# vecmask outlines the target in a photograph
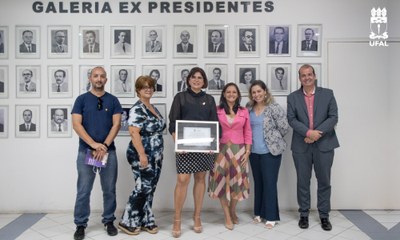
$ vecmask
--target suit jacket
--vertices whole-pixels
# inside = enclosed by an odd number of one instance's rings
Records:
[[[338,107],[332,90],[324,88],[316,87],[314,98],[313,124],[315,130],[319,130],[323,132],[322,137],[317,141],[315,143],[320,151],[330,151],[340,146],[336,135],[335,128],[338,121]],[[303,88],[300,89],[293,92],[287,97],[287,116],[289,124],[293,129],[291,149],[294,152],[303,153],[306,151],[310,144],[304,142],[304,139],[309,128],[309,121],[308,114],[303,92]]]
[[[68,83],[65,83],[64,81],[64,83],[60,85],[60,92],[68,92]],[[52,92],[57,92],[58,84],[54,83],[52,83]]]
[[[0,93],[4,93],[4,82],[0,82]]]
[[[28,92],[36,92],[36,84],[34,82],[30,82],[30,84],[28,84]],[[25,83],[20,83],[20,87],[19,88],[20,92],[26,92],[25,85]]]
[[[120,80],[116,80],[115,83],[113,91],[115,93],[131,93],[131,83],[127,80],[126,79],[125,86],[126,91],[125,92],[122,84],[122,81]]]
[[[301,46],[301,50],[304,51],[318,51],[318,41],[312,40],[311,43],[311,48],[308,50],[306,50],[307,47],[306,40],[303,40]]]
[[[29,53],[27,48],[23,42],[21,45],[20,43],[19,49],[20,53]],[[33,44],[32,42],[31,46],[32,48],[30,53],[36,53],[36,44]]]
[[[4,53],[4,44],[2,43],[0,43],[0,53]]]
[[[162,91],[162,85],[160,84],[156,84],[156,88],[155,86],[156,91]]]
[[[62,51],[59,47],[60,46],[56,44],[55,44],[51,46],[53,47],[52,48],[51,52],[54,53],[68,53],[68,46],[65,44],[60,45],[62,47]]]
[[[289,45],[287,41],[283,41],[282,50],[282,54],[288,54],[289,52]],[[271,40],[269,43],[269,53],[271,54],[275,54],[275,40]]]
[[[146,44],[146,52],[161,52],[162,50],[162,45],[160,41],[155,41],[154,44],[153,49],[151,46],[151,41],[147,41]]]
[[[25,125],[26,124],[20,124],[19,127],[19,131],[28,131]],[[32,123],[31,122],[29,131],[36,131],[36,124]]]
[[[184,53],[183,46],[180,42],[178,45],[177,43],[177,52],[180,53]],[[188,47],[187,52],[189,53],[193,53],[193,44],[189,43],[188,42]]]
[[[55,132],[59,132],[59,126],[58,123],[56,123],[53,119],[51,122],[51,131]],[[67,132],[68,130],[68,124],[66,120],[65,121],[61,123],[61,130],[60,132]]]
[[[130,54],[132,53],[131,45],[128,43],[124,43],[125,48],[125,52],[123,49],[123,43],[119,42],[118,41],[115,45],[114,43],[114,53],[119,55]]]
[[[217,49],[217,52],[225,52],[224,44],[222,43],[221,42]],[[213,43],[209,43],[208,48],[208,52],[214,52],[214,45]]]
[[[211,80],[209,80],[208,85],[208,89],[211,90],[218,90],[217,82],[213,79]],[[220,79],[220,89],[222,89],[225,85],[225,81]]]
[[[177,86],[177,91],[180,92],[181,90],[182,85],[183,81],[179,80],[181,81],[178,81]],[[183,88],[183,92],[184,91],[187,89],[187,84],[184,90]],[[186,85],[186,82],[185,83]]]
[[[93,52],[95,53],[99,53],[100,51],[100,47],[99,43],[95,42],[94,45],[94,47]],[[83,52],[85,53],[89,53],[89,46],[87,43],[83,48]]]
[[[0,132],[4,132],[4,125],[0,123]]]
[[[239,51],[248,51],[248,49],[246,45],[242,42],[240,44]],[[254,43],[250,46],[252,46],[252,52],[256,51],[256,48]]]

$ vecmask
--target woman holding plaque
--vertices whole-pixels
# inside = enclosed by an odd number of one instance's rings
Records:
[[[185,152],[183,153],[176,153],[176,160],[177,180],[174,195],[174,204],[175,212],[172,235],[177,238],[181,236],[181,213],[186,198],[188,186],[190,182],[191,174],[194,174],[194,187],[193,191],[195,208],[193,217],[194,223],[193,229],[197,233],[202,233],[202,228],[200,216],[206,187],[205,180],[207,171],[213,168],[215,155],[211,153]],[[198,67],[194,67],[190,71],[186,81],[188,87],[186,90],[175,95],[169,115],[170,122],[169,129],[174,141],[176,140],[175,131],[175,125],[177,120],[208,121],[218,121],[216,110],[216,106],[214,98],[201,90],[208,87],[208,81],[204,70]]]
[[[252,139],[253,143],[251,151],[250,160],[254,181],[254,223],[260,223],[264,218],[266,228],[270,229],[274,227],[276,222],[280,220],[277,191],[277,183],[282,154],[286,147],[286,143],[283,136],[288,132],[289,127],[285,112],[280,105],[275,102],[265,83],[260,80],[256,80],[251,85],[249,91],[249,96],[250,100],[248,106],[250,113],[250,119],[252,131]]]
[[[158,232],[158,228],[155,222],[155,218],[151,208],[156,187],[161,171],[163,156],[163,131],[166,126],[165,120],[157,109],[149,102],[155,91],[155,82],[150,76],[140,76],[136,81],[135,86],[136,92],[139,99],[130,109],[128,122],[131,139],[127,151],[127,159],[131,166],[136,185],[132,193],[129,198],[119,226],[122,231],[130,235],[135,235],[139,234],[141,230],[154,234]]]
[[[236,214],[236,208],[237,202],[249,198],[249,184],[248,175],[249,169],[248,162],[252,140],[252,133],[250,123],[249,113],[247,109],[240,106],[241,96],[238,86],[234,83],[229,83],[223,88],[220,99],[220,104],[217,110],[217,114],[222,131],[222,135],[220,138],[220,151],[214,164],[214,169],[210,171],[209,194],[211,198],[219,198],[225,217],[225,227],[230,230],[233,230],[234,224],[238,224],[238,218]]]

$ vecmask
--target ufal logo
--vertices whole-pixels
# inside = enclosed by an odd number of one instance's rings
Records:
[[[371,31],[369,36],[371,40],[369,41],[370,46],[388,46],[386,40],[388,38],[387,25],[387,12],[386,8],[376,8],[378,9],[372,8],[371,11],[370,25],[370,29]]]

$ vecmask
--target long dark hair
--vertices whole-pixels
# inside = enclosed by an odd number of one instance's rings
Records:
[[[240,107],[241,98],[241,94],[238,87],[235,83],[230,82],[225,85],[221,93],[220,99],[220,103],[219,107],[224,109],[226,114],[230,114],[230,109],[226,99],[224,95],[228,87],[233,86],[235,87],[238,94],[238,98],[236,100],[232,109],[234,112],[236,114],[238,110],[241,106]]]

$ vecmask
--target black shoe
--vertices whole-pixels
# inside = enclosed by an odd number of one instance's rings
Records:
[[[118,230],[117,229],[114,225],[113,222],[109,222],[104,225],[105,229],[106,230],[108,235],[110,236],[114,236],[118,234]]]
[[[298,222],[299,227],[303,229],[307,229],[309,226],[309,222],[308,217],[300,217],[299,224]]]
[[[140,232],[140,227],[129,227],[120,222],[118,225],[118,228],[122,231],[129,235],[138,235]]]
[[[83,240],[85,237],[85,227],[83,226],[78,226],[77,225],[76,230],[74,234],[74,239],[77,240]]]
[[[328,231],[332,230],[332,226],[328,218],[323,218],[319,219],[321,220],[321,226],[323,230]]]
[[[142,230],[146,231],[151,234],[155,234],[158,233],[158,226],[156,225],[152,225],[154,226],[143,227],[142,225],[141,230]]]

